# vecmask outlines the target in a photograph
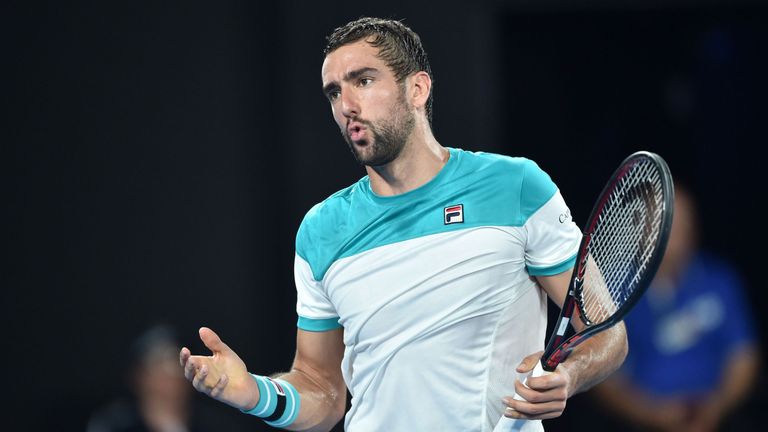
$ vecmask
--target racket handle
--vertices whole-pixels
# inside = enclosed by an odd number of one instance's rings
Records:
[[[503,415],[493,430],[493,432],[506,432],[521,431],[524,426],[528,423],[528,420],[510,418]],[[544,370],[540,361],[538,361],[534,369],[528,373],[522,374],[518,377],[522,384],[527,386],[527,381],[529,377],[538,377],[552,373]],[[512,396],[517,400],[526,400],[516,393]]]

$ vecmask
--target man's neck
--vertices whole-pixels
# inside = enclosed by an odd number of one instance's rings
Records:
[[[387,165],[376,167],[366,166],[373,192],[382,196],[390,196],[402,194],[415,189],[425,184],[435,177],[447,162],[450,155],[449,151],[440,145],[432,134],[428,125],[418,125],[414,130],[411,136],[398,157]]]

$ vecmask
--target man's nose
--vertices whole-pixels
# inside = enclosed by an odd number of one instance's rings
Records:
[[[342,112],[344,116],[348,118],[352,118],[356,117],[360,115],[360,108],[359,101],[357,97],[353,91],[348,90],[346,91],[342,91],[341,96],[341,100]]]

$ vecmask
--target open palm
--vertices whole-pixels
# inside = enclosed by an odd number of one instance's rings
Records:
[[[248,372],[245,364],[236,353],[223,342],[215,332],[203,326],[199,331],[200,338],[208,349],[212,352],[211,356],[192,355],[189,349],[185,347],[180,350],[180,362],[184,370],[185,377],[192,382],[195,389],[219,401],[240,409],[247,410],[255,407],[259,397],[257,385]]]

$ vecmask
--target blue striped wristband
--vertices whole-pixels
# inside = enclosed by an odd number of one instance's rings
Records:
[[[259,375],[251,374],[258,386],[260,395],[258,404],[252,409],[247,411],[241,410],[242,412],[262,418],[268,425],[279,428],[283,428],[288,426],[294,422],[298,415],[300,404],[300,399],[299,394],[293,386],[289,382],[279,379],[274,379]]]

